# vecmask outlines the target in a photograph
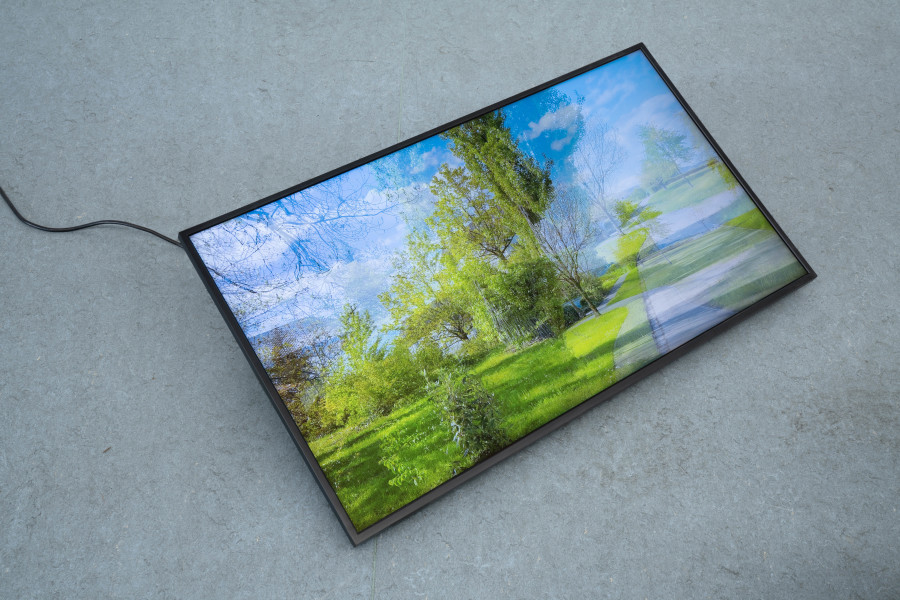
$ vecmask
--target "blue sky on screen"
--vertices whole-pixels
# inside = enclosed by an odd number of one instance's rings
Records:
[[[333,328],[344,304],[350,302],[370,311],[377,322],[386,322],[387,315],[376,296],[388,288],[394,254],[403,247],[410,228],[421,227],[433,200],[427,186],[443,163],[460,166],[445,140],[435,136],[231,221],[248,223],[248,230],[234,234],[236,223],[229,222],[195,234],[194,241],[208,266],[216,263],[219,274],[210,270],[249,337],[299,319],[311,319]],[[637,129],[647,123],[688,134],[692,142],[707,149],[698,156],[713,154],[685,112],[643,54],[638,51],[503,108],[507,124],[521,148],[541,162],[552,160],[551,174],[555,184],[577,185],[580,177],[571,160],[580,136],[603,122],[614,130],[626,158],[609,185],[613,197],[623,195],[638,184],[644,153]],[[258,242],[263,213],[271,215],[270,222],[284,225],[287,213],[298,213],[269,240],[251,252],[246,248]],[[263,289],[275,272],[286,279],[276,292]],[[232,286],[220,276],[223,268],[244,270],[231,279],[240,283]],[[315,256],[299,267],[308,253]]]

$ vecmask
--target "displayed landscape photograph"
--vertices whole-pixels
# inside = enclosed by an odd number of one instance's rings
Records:
[[[642,52],[638,51],[413,145],[191,236],[193,243],[358,532],[362,530],[757,301],[807,273],[718,156]]]

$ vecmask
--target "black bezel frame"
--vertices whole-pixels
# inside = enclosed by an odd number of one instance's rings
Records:
[[[644,45],[640,43],[527,90],[287,189],[180,232],[179,238],[206,287],[277,411],[354,546],[368,539],[565,424],[681,356],[765,306],[814,279],[816,274],[734,166]],[[359,532],[355,528],[249,342],[190,239],[191,235],[385,156],[449,129],[637,51],[641,51],[700,131],[807,273],[667,353],[511,444],[498,453],[457,475]]]

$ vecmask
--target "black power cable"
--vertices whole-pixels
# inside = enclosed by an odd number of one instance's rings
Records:
[[[168,237],[154,230],[133,223],[116,220],[103,220],[86,223],[68,227],[49,227],[34,223],[28,220],[21,215],[3,189],[0,186],[0,194],[17,218],[25,224],[36,229],[47,232],[70,232],[95,226],[104,225],[118,225],[133,228],[153,235],[173,245],[183,248],[182,244],[178,241]]]

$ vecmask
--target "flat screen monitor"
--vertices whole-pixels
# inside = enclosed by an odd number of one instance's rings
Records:
[[[567,422],[765,304],[816,276],[642,45],[638,45],[179,234],[190,257],[351,540],[356,545]]]

